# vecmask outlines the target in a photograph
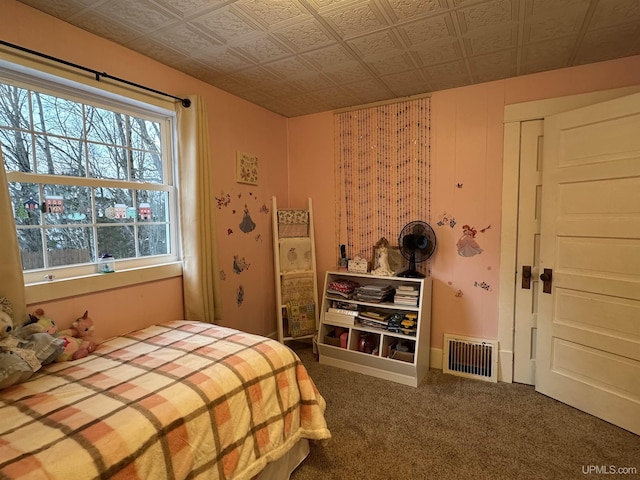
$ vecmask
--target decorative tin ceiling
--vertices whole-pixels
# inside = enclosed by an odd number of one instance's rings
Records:
[[[76,26],[118,43],[272,111],[290,117],[364,104],[548,70],[640,54],[640,0],[108,0],[19,0],[24,3]]]

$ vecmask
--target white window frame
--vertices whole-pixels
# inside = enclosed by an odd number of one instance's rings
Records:
[[[176,116],[173,101],[150,97],[110,83],[101,82],[104,88],[98,88],[88,83],[92,81],[49,64],[42,69],[33,68],[34,60],[22,61],[19,57],[6,59],[7,54],[0,56],[0,81],[16,84],[23,88],[36,90],[45,93],[87,103],[101,108],[116,109],[130,115],[150,118],[163,124],[163,152],[168,152],[164,157],[163,172],[166,178],[165,184],[171,187],[169,194],[171,252],[166,255],[144,257],[116,261],[116,272],[106,275],[96,273],[96,264],[91,264],[34,270],[24,273],[26,301],[30,304],[170,278],[182,275],[180,232],[175,161],[177,154]],[[21,172],[7,173],[8,181],[28,181],[28,175]],[[100,179],[89,179],[91,183],[100,183]],[[140,183],[139,188],[144,189],[146,184]],[[111,185],[115,182],[108,180]]]

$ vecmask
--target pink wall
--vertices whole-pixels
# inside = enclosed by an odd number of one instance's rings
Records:
[[[444,332],[496,339],[498,335],[498,293],[501,215],[503,119],[505,105],[516,103],[640,84],[640,56],[526,76],[437,92],[432,94],[432,204],[430,221],[437,234],[438,246],[432,262],[434,285],[432,308],[432,347],[441,348]],[[299,193],[308,192],[313,198],[316,216],[327,221],[320,228],[316,227],[316,242],[324,252],[318,259],[318,269],[321,273],[336,266],[337,256],[335,252],[334,195],[333,178],[318,183],[318,176],[309,182],[309,172],[331,172],[333,168],[333,136],[331,112],[290,119],[290,142],[290,189]],[[477,229],[475,240],[483,251],[473,257],[461,257],[455,245],[461,237],[464,223]],[[455,219],[454,227],[448,222]]]
[[[307,199],[312,198],[317,265],[319,296],[321,296],[324,280],[324,274],[328,267],[335,264],[339,249],[335,231],[335,213],[334,207],[335,192],[333,126],[333,115],[330,111],[318,115],[299,117],[289,121],[289,182],[290,202],[292,207],[306,205]]]
[[[170,279],[146,283],[132,288],[122,288],[38,304],[30,307],[29,313],[39,306],[45,310],[45,314],[55,320],[60,329],[68,328],[74,319],[80,316],[87,310],[94,323],[96,336],[105,339],[113,336],[167,320],[182,318],[182,277],[175,277]]]
[[[223,324],[255,333],[268,334],[276,330],[270,214],[259,212],[264,204],[270,209],[272,195],[287,199],[287,119],[231,95],[143,56],[60,21],[13,0],[0,0],[0,28],[3,40],[119,77],[176,95],[199,94],[207,100],[216,197],[225,198],[228,194],[231,201],[220,209],[217,224],[223,296]],[[121,289],[28,306],[31,311],[39,306],[62,324],[69,322],[87,309],[100,327],[98,335],[108,336],[135,326],[182,317],[182,297],[181,278]],[[246,152],[259,157],[260,177],[258,186],[243,185],[235,182],[236,151]],[[254,231],[245,234],[240,229],[245,203],[256,226]],[[249,268],[239,273],[233,273],[233,255],[243,258]],[[236,299],[240,285],[244,291],[244,301],[240,304]]]

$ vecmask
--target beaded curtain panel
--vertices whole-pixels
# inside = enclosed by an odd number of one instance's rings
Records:
[[[396,245],[399,233],[404,225],[413,220],[430,221],[430,98],[413,100],[336,114],[334,118],[336,173],[336,192],[339,192],[336,211],[337,237],[336,245],[346,244],[348,258],[358,256],[369,259],[374,245],[382,237],[386,237],[391,245]],[[428,270],[428,261],[418,265],[419,269]]]

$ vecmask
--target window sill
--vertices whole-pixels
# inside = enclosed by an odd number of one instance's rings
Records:
[[[108,274],[95,274],[78,277],[34,283],[25,285],[25,293],[27,305],[69,297],[97,292],[180,276],[182,275],[182,265],[179,261],[166,264],[142,267],[119,271]]]

